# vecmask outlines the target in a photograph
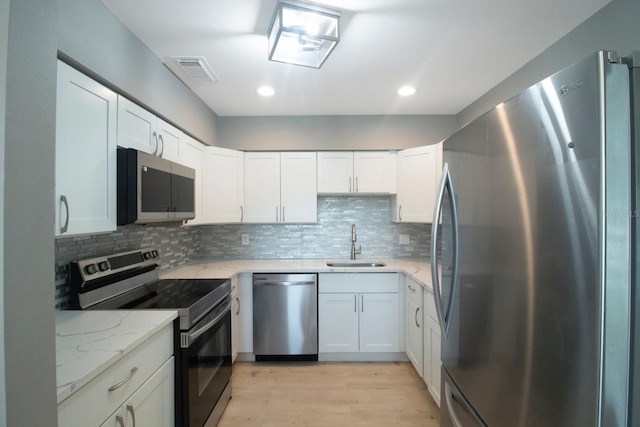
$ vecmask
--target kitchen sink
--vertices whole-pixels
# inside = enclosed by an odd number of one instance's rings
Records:
[[[383,262],[359,261],[326,261],[326,265],[330,267],[341,267],[339,268],[346,267],[383,267],[387,265]]]

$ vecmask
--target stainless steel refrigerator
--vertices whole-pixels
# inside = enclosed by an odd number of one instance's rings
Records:
[[[444,168],[434,217],[431,249],[435,299],[442,331],[442,353],[441,426],[527,427],[532,426],[568,427],[640,425],[631,408],[640,406],[631,378],[640,375],[633,370],[635,343],[635,269],[640,264],[635,251],[637,207],[636,151],[633,143],[637,111],[634,107],[634,55],[621,59],[610,52],[600,52],[542,81],[470,123],[444,142]]]

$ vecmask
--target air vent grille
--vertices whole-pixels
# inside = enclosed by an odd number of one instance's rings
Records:
[[[177,57],[173,58],[191,81],[197,83],[214,83],[220,81],[206,61],[204,57]]]

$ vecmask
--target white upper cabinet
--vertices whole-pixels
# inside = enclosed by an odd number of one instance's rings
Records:
[[[203,208],[204,213],[202,223],[236,223],[244,221],[244,152],[216,147],[205,147],[203,154],[204,179],[203,190],[204,203]]]
[[[244,222],[251,223],[317,223],[316,154],[312,152],[288,152],[284,153],[268,152],[246,152],[244,156],[245,162],[245,179]]]
[[[397,166],[398,170],[397,189],[397,195],[392,197],[392,222],[431,223],[433,219],[435,200],[442,169],[442,143],[432,145],[403,150],[398,153]]]
[[[168,123],[159,118],[152,113],[127,99],[122,96],[118,96],[118,145],[127,148],[133,148],[173,161],[179,161],[180,140],[184,137],[181,131]]]
[[[395,159],[391,152],[377,151],[359,151],[353,152],[347,151],[339,152],[318,152],[318,193],[323,194],[387,194],[395,192],[395,170],[393,163]]]
[[[57,71],[57,104],[55,158],[55,236],[61,236],[90,233],[98,233],[116,230],[116,176],[117,94],[64,63],[59,61]]]
[[[203,207],[204,196],[203,191],[203,152],[205,148],[204,144],[187,135],[184,134],[180,142],[181,146],[179,151],[180,156],[177,162],[195,170],[195,175],[194,191],[195,197],[195,218],[186,223],[190,225],[196,225],[204,222]]]

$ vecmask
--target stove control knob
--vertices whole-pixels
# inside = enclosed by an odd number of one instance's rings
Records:
[[[143,257],[145,260],[149,260],[152,256],[151,252],[145,252],[143,253]]]
[[[84,270],[87,275],[91,275],[96,273],[97,271],[97,269],[96,264],[90,264],[86,266],[85,266]]]
[[[152,256],[153,258],[157,258],[159,255],[158,251],[157,250],[153,250],[152,252]]]
[[[98,264],[99,271],[105,271],[109,269],[109,265],[107,261],[103,261]]]

